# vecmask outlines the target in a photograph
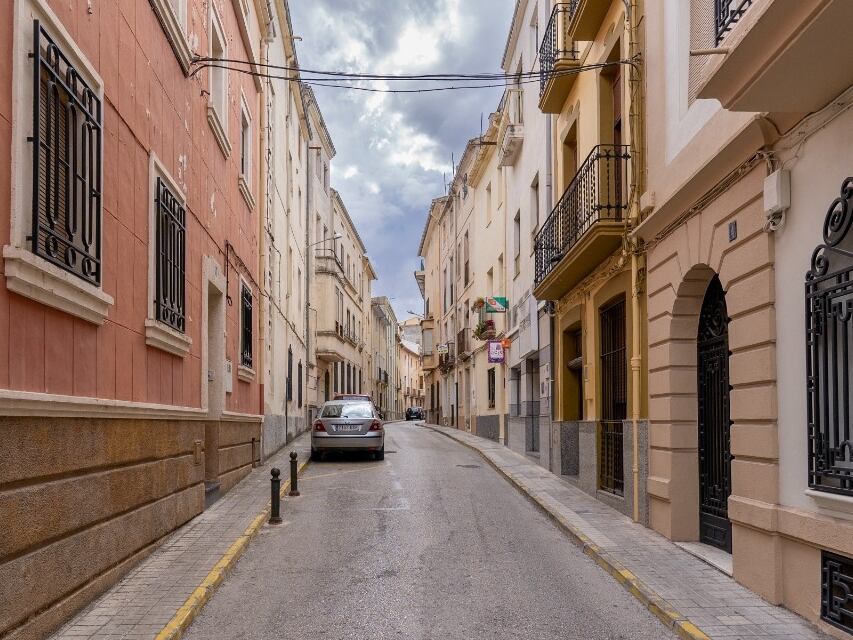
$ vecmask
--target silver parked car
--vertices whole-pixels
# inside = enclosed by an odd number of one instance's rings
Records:
[[[371,401],[362,399],[326,401],[321,408],[319,416],[313,423],[311,445],[311,459],[318,460],[325,451],[348,451],[359,450],[372,452],[377,460],[384,460],[384,426],[379,414]]]

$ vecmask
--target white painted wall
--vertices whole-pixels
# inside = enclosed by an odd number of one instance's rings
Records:
[[[851,108],[809,139],[802,148],[795,147],[782,155],[791,171],[792,206],[787,215],[784,228],[776,234],[776,283],[778,398],[780,462],[780,500],[781,504],[853,520],[853,499],[829,495],[816,499],[807,495],[807,450],[805,314],[804,283],[814,249],[821,243],[824,220],[830,204],[838,195],[843,180],[853,174],[853,110]]]

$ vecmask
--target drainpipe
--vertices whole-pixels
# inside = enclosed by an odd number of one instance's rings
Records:
[[[549,390],[550,394],[549,409],[551,422],[555,422],[556,414],[555,410],[556,398],[555,340],[556,325],[555,320],[555,314],[546,306],[549,323],[549,355],[550,371]],[[552,121],[553,115],[549,114],[546,116],[545,157],[546,178],[545,191],[546,203],[545,210],[549,216],[553,206],[553,196],[552,135]]]
[[[261,134],[259,173],[260,181],[259,214],[258,222],[261,247],[258,258],[259,288],[259,347],[258,361],[259,383],[259,414],[265,414],[265,387],[266,377],[264,373],[266,365],[264,356],[266,349],[267,336],[266,331],[269,298],[266,286],[267,252],[263,249],[268,239],[266,224],[268,213],[267,199],[268,195],[268,175],[270,171],[268,153],[268,123],[267,104],[269,87],[267,82],[261,95],[262,102],[260,112],[260,128]],[[261,64],[268,64],[268,44],[266,40],[261,45]],[[260,456],[263,456],[263,427],[260,436],[261,448]]]
[[[305,230],[305,255],[304,259],[305,271],[304,277],[305,283],[305,308],[303,332],[303,340],[306,358],[304,368],[304,378],[300,383],[307,391],[310,351],[311,346],[309,326],[310,308],[310,290],[311,254],[313,249],[310,245],[311,239],[310,234],[311,208],[311,179],[310,156],[311,148],[307,135],[305,144],[306,150],[306,161],[305,165],[306,175],[306,207]],[[303,397],[303,415],[305,428],[309,427],[307,393]],[[301,388],[297,393],[302,393]],[[308,115],[306,112],[306,120]]]
[[[641,263],[644,259],[636,245],[629,244],[631,255],[632,319],[632,348],[631,361],[632,389],[632,459],[633,495],[633,521],[638,522],[640,518],[639,492],[639,422],[641,418],[642,351],[641,346],[641,304],[642,286],[640,275]],[[630,66],[631,101],[630,108],[630,134],[632,158],[632,178],[630,208],[630,229],[636,228],[640,221],[639,198],[643,187],[644,155],[641,140],[643,121],[639,103],[642,90],[640,72],[635,63]],[[624,0],[626,12],[626,26],[629,37],[629,59],[634,60],[639,51],[637,39],[637,0]]]

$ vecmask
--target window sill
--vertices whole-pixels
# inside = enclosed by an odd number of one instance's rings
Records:
[[[191,50],[183,28],[178,17],[175,13],[174,8],[169,0],[150,0],[151,5],[157,15],[162,27],[179,63],[185,75],[188,75],[193,55]]]
[[[146,345],[150,346],[180,357],[184,357],[189,353],[192,342],[191,338],[154,319],[148,318],[145,322],[145,327]]]
[[[83,281],[71,274],[66,272],[26,249],[5,245],[3,249],[4,267],[7,289],[13,292],[100,326],[107,318],[110,306],[114,305],[114,299],[101,289]]]
[[[804,494],[815,502],[821,508],[841,512],[848,514],[853,514],[853,496],[849,496],[810,489],[805,489]]]
[[[238,365],[238,370],[237,375],[239,380],[246,382],[253,382],[255,379],[255,371],[251,368],[241,364],[242,365]]]
[[[244,176],[240,175],[238,180],[238,184],[239,190],[243,198],[250,210],[253,210],[255,206],[255,201],[252,195],[248,184]]]
[[[227,135],[219,114],[212,104],[208,104],[207,111],[207,116],[208,122],[216,140],[224,156],[228,158],[231,152],[231,146],[228,140]]]

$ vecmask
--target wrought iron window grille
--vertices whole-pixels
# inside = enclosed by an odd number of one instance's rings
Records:
[[[821,619],[830,624],[853,635],[853,559],[822,551],[821,574]]]
[[[627,163],[631,156],[628,145],[599,145],[593,148],[536,236],[535,243],[535,281],[537,285],[543,281],[581,237],[599,221],[616,222],[623,221],[628,202],[626,191]]]
[[[75,68],[41,24],[35,19],[33,51],[30,56],[33,60],[33,133],[31,140],[33,156],[32,214],[31,245],[34,253],[60,268],[96,286],[100,286],[102,277],[101,248],[102,186],[102,103],[95,91]]]
[[[742,17],[754,0],[715,0],[715,30],[716,44],[718,45],[722,42],[726,35]]]
[[[185,333],[185,298],[186,214],[184,205],[171,191],[164,180],[158,176],[156,184],[155,208],[156,212],[156,275],[155,308],[157,319],[180,332]]]
[[[853,364],[853,220],[853,176],[842,182],[840,196],[830,204],[823,226],[823,243],[814,250],[805,285],[806,319],[806,352],[808,444],[808,482],[811,489],[849,495],[853,494],[853,398],[851,375]]]
[[[252,293],[249,287],[241,283],[241,365],[247,367],[251,368],[253,363],[253,345],[252,320],[253,308]]]
[[[579,0],[572,0],[569,2],[557,3],[553,8],[539,51],[540,69],[540,97],[544,94],[548,81],[557,74],[555,67],[557,61],[563,59],[577,60],[578,52],[574,42],[569,38],[568,28],[572,18],[579,4]]]

